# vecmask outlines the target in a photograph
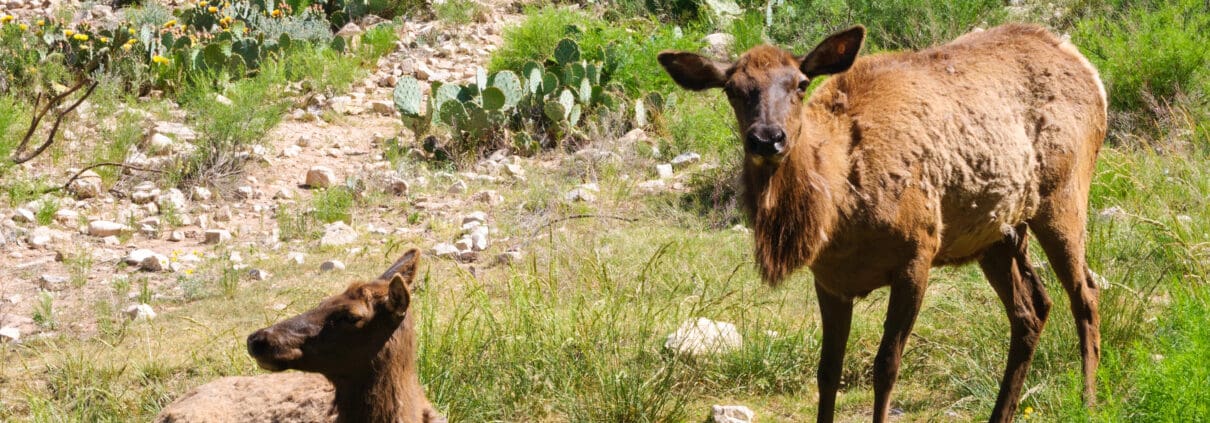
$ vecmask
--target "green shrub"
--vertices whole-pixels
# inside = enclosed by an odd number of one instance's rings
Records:
[[[768,26],[769,37],[778,44],[794,48],[797,53],[804,53],[829,34],[852,25],[861,24],[867,27],[867,51],[919,49],[948,41],[978,26],[995,25],[1005,18],[1003,1],[997,0],[975,0],[944,2],[924,0],[854,0],[850,1],[832,0],[788,0],[783,4],[774,6]]]
[[[1162,103],[1173,99],[1178,92],[1190,93],[1196,97],[1207,95],[1210,87],[1210,48],[1210,12],[1204,2],[1195,0],[1180,0],[1161,4],[1154,7],[1141,6],[1106,15],[1097,16],[1079,23],[1073,35],[1073,40],[1099,69],[1106,83],[1112,108],[1121,111],[1143,111],[1150,106],[1147,95],[1155,96]]]
[[[351,209],[354,203],[354,197],[353,193],[350,189],[343,187],[334,187],[317,191],[312,198],[312,205],[314,212],[314,217],[324,223],[332,223],[337,221],[341,221],[352,224],[352,214]]]

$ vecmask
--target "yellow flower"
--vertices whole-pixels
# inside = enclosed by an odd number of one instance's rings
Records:
[[[45,25],[45,21],[41,19],[40,19],[35,23],[39,26],[43,26]]]
[[[63,33],[65,37],[71,37],[76,33],[72,30],[64,30]]]
[[[1035,411],[1034,410],[1031,406],[1027,406],[1026,408],[1025,406],[1024,413],[1027,414],[1031,414]]]
[[[0,18],[0,23],[4,23],[6,24],[14,20],[16,18],[12,15],[7,14],[1,17]]]
[[[128,33],[131,35],[135,35],[135,29],[133,28],[128,28]]]
[[[132,45],[136,43],[137,41],[136,39],[132,38],[131,38],[125,43],[128,45]]]
[[[163,56],[158,55],[154,55],[152,58],[152,62],[158,64],[165,65],[169,63],[170,63],[170,59],[167,58]]]
[[[132,44],[124,44],[121,48],[125,51],[130,51],[132,47]]]
[[[72,37],[76,40],[81,41],[87,41],[89,38],[89,36],[85,34],[76,34]]]
[[[164,23],[163,26],[165,28],[169,28],[174,26],[177,22],[175,19],[174,20],[170,20]]]
[[[107,37],[102,36],[97,39],[102,43],[108,43],[110,39]]]
[[[199,7],[206,7],[208,3],[207,1],[203,0],[201,1],[198,2]]]
[[[192,270],[194,269],[187,269],[184,271],[186,275],[192,275],[194,271]]]
[[[282,11],[279,9],[274,9],[271,14],[274,17],[281,17],[282,15]]]
[[[217,13],[218,9],[217,7],[211,6],[206,10],[210,13]]]
[[[18,28],[22,31],[24,31],[28,29],[28,25],[23,23],[19,24],[18,23]]]

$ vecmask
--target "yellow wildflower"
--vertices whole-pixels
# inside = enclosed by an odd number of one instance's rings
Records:
[[[39,26],[44,26],[45,24],[45,20],[40,19],[35,23]]]
[[[152,58],[152,62],[158,64],[164,65],[170,63],[170,59],[167,58],[163,56],[158,55],[154,55]]]
[[[177,22],[174,18],[174,20],[170,20],[164,23],[163,26],[165,28],[169,28],[174,26]]]
[[[201,0],[203,1],[199,1],[198,5],[200,6],[198,7],[206,7],[208,3],[206,0]]]
[[[68,29],[69,30],[64,30],[63,33],[65,37],[71,37],[76,33],[72,30]]]
[[[131,44],[127,43],[129,44],[124,44],[121,48],[125,51],[130,51],[132,48],[132,44]]]
[[[206,10],[210,13],[217,13],[218,9],[217,7],[211,6]]]
[[[28,25],[23,23],[19,24],[18,23],[18,28],[22,31],[24,31],[28,29]]]
[[[7,14],[1,17],[0,18],[0,23],[4,23],[6,24],[14,20],[16,18],[12,15]]]
[[[89,38],[89,36],[85,34],[76,34],[72,37],[76,40],[81,41],[87,41]]]
[[[135,29],[133,28],[128,28],[128,33],[131,35],[135,35]]]
[[[110,39],[107,37],[102,36],[97,39],[102,43],[108,43]]]
[[[192,275],[194,271],[193,269],[187,269],[184,271],[186,275]]]
[[[274,17],[281,17],[283,13],[282,12],[280,9],[274,9],[271,14]]]

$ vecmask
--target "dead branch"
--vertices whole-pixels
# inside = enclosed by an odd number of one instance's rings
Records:
[[[93,93],[99,83],[87,77],[82,77],[76,85],[64,92],[50,99],[42,110],[37,110],[43,96],[40,92],[35,99],[34,105],[36,114],[32,119],[28,130],[22,140],[14,150],[10,158],[14,164],[20,164],[29,161],[43,153],[53,142],[63,118],[71,112]],[[67,108],[57,113],[53,124],[44,142],[31,152],[25,154],[28,144],[41,121],[49,111],[57,106],[67,97],[78,90],[86,84],[89,85],[85,93]]]
[[[67,190],[72,183],[80,177],[83,173],[96,168],[104,166],[116,166],[131,170],[158,173],[164,173],[164,171],[156,169],[151,169],[134,166],[116,162],[101,162],[89,166],[82,169],[69,178],[62,186],[48,189],[43,192],[44,193],[63,190]]]

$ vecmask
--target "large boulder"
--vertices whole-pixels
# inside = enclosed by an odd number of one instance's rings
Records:
[[[334,387],[320,374],[287,372],[251,376],[225,377],[195,388],[164,408],[155,419],[155,423],[224,423],[249,422],[335,422]]]

